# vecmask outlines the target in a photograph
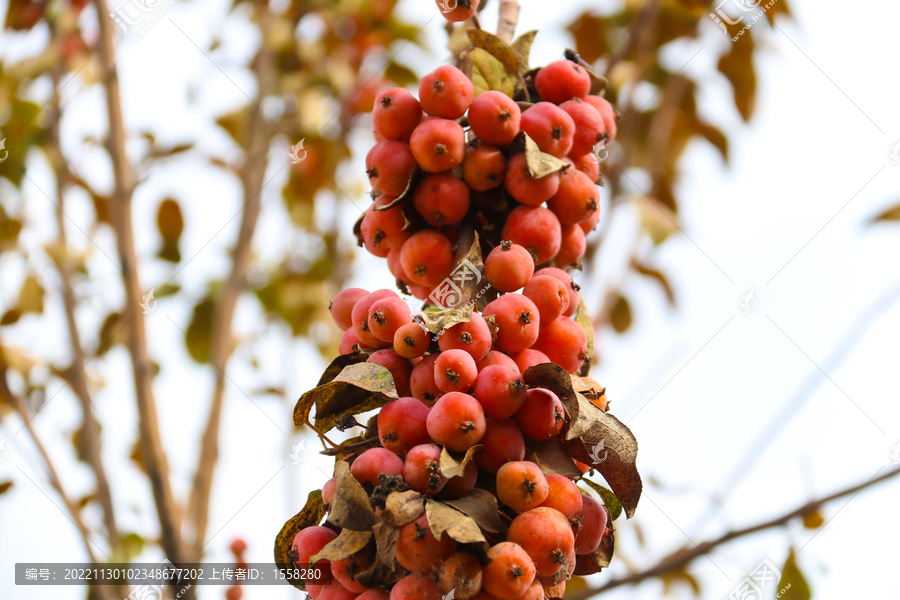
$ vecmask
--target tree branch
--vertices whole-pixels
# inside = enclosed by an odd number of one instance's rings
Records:
[[[272,128],[269,119],[257,108],[250,117],[245,162],[239,173],[246,203],[242,215],[239,234],[233,252],[231,270],[216,302],[211,335],[209,360],[217,371],[207,424],[201,443],[200,455],[188,504],[188,518],[194,529],[193,552],[197,561],[201,558],[208,522],[213,476],[218,454],[219,432],[226,380],[226,367],[232,352],[232,324],[237,300],[245,288],[246,274],[250,259],[252,239],[260,210],[261,194],[266,168],[266,156],[271,142]],[[274,88],[275,62],[271,50],[264,40],[252,66],[258,82],[257,106]],[[269,12],[263,7],[260,18],[262,31],[266,31]]]
[[[517,24],[519,13],[519,6],[516,0],[500,0],[499,5],[499,21],[498,25],[497,36],[508,44],[511,44],[514,38],[514,34]]]
[[[58,244],[51,256],[56,266],[62,285],[62,296],[72,353],[72,376],[69,382],[81,406],[82,416],[81,451],[86,462],[94,472],[97,487],[96,494],[97,500],[102,508],[108,541],[115,557],[120,543],[109,485],[101,455],[101,441],[99,425],[94,416],[91,398],[83,370],[86,360],[75,317],[76,303],[72,282],[72,266],[68,259],[67,241],[65,228],[64,203],[64,194],[68,178],[68,171],[61,153],[60,138],[61,111],[59,94],[55,94],[53,101],[54,116],[49,146],[51,164],[55,173],[57,202],[56,221],[58,232]],[[58,90],[61,73],[61,64],[53,70],[54,89]]]
[[[99,563],[91,547],[92,542],[82,519],[79,507],[68,497],[62,485],[55,468],[43,444],[33,428],[31,422],[31,416],[23,399],[12,392],[7,383],[7,367],[3,353],[0,348],[0,395],[20,416],[34,444],[41,456],[47,468],[50,482],[62,499],[76,527],[81,535],[90,562]],[[114,587],[100,585],[91,587],[91,591],[95,593],[100,600],[111,600]]]
[[[131,165],[126,154],[126,137],[114,46],[115,25],[109,17],[107,0],[96,0],[100,40],[101,75],[106,95],[109,123],[108,148],[113,166],[115,185],[110,204],[110,219],[115,233],[126,298],[123,314],[128,332],[127,345],[132,361],[136,397],[139,416],[140,442],[142,457],[150,481],[161,529],[161,542],[169,560],[177,564],[184,561],[180,535],[180,518],[171,487],[166,457],[162,444],[152,383],[153,372],[148,350],[144,316],[137,309],[143,299],[137,270],[138,262],[133,240],[131,202],[135,183]]]
[[[769,529],[785,525],[792,520],[813,512],[829,502],[855,493],[897,476],[900,472],[899,467],[881,476],[839,491],[826,497],[808,502],[774,519],[738,530],[732,530],[710,541],[704,542],[690,549],[680,550],[666,557],[653,567],[620,579],[614,579],[599,587],[580,590],[568,596],[566,600],[585,600],[593,596],[624,585],[633,585],[650,578],[662,576],[685,568],[689,563],[717,547],[733,540]]]

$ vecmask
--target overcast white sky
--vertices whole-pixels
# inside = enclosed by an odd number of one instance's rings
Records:
[[[730,42],[710,22],[703,41],[670,47],[667,63],[688,73],[704,80],[700,106],[707,119],[731,132],[732,164],[726,167],[711,146],[698,142],[685,153],[679,190],[683,235],[672,238],[659,250],[658,262],[671,274],[679,304],[671,310],[654,284],[633,277],[625,286],[638,318],[625,337],[602,331],[604,362],[591,375],[607,386],[614,413],[632,428],[640,443],[639,464],[646,490],[636,517],[646,546],[640,547],[633,524],[619,520],[619,554],[637,569],[672,549],[708,539],[730,527],[748,525],[893,467],[889,453],[900,440],[900,406],[896,384],[900,322],[900,225],[868,227],[867,220],[900,200],[900,168],[888,155],[900,138],[900,83],[891,71],[900,5],[885,0],[854,5],[832,0],[791,0],[797,22],[780,24],[783,31],[757,29],[759,94],[756,115],[748,128],[740,124],[724,77],[705,78]],[[284,381],[291,399],[313,386],[324,363],[306,344],[290,343],[284,331],[268,330],[252,348],[264,371],[254,375],[246,351],[231,360],[220,458],[210,526],[209,561],[229,561],[228,544],[236,535],[247,539],[249,561],[269,562],[276,531],[326,479],[330,461],[315,456],[296,466],[287,458],[293,443],[315,448],[314,438],[297,435],[291,424],[292,403],[254,397],[255,405],[242,392]],[[210,112],[240,105],[254,88],[245,71],[228,65],[252,52],[256,40],[247,27],[223,21],[226,2],[178,2],[164,18],[138,42],[122,43],[119,69],[129,127],[150,127],[169,140],[193,139],[226,155],[234,151],[225,136],[208,125]],[[692,565],[707,599],[722,599],[764,558],[780,565],[792,543],[818,600],[884,596],[893,589],[900,548],[887,533],[900,531],[896,482],[829,505],[819,534],[795,526],[724,547]],[[15,588],[12,562],[86,560],[72,523],[50,503],[60,503],[14,419],[0,426],[10,456],[0,464],[0,480],[15,479],[15,487],[0,500],[0,597],[80,600],[84,592],[73,587]],[[162,301],[147,321],[154,353],[168,362],[156,390],[177,495],[187,490],[212,378],[186,358],[179,329],[189,320],[189,305]],[[95,400],[103,417],[105,452],[121,511],[120,529],[152,536],[155,525],[146,484],[128,461],[135,425],[124,349],[118,348],[89,371],[107,384]],[[155,248],[155,206],[167,189],[186,189],[181,202],[187,225],[185,255],[193,255],[238,209],[237,183],[185,162],[160,171],[137,193],[135,211],[137,244],[148,252]],[[68,438],[81,419],[71,395],[65,390],[35,421],[75,498],[91,489],[91,475],[74,461]],[[609,6],[610,2],[547,3],[523,0],[519,31],[541,28],[531,62],[544,65],[571,44],[562,27],[588,6]],[[80,149],[80,133],[103,131],[102,92],[96,87],[74,96],[66,152],[97,164],[90,179],[101,186],[109,181],[108,163]],[[188,291],[200,296],[199,277],[222,272],[238,223],[232,221],[179,277]],[[255,244],[261,258],[276,256],[271,243],[291,244],[276,211],[277,185],[263,193],[264,210]],[[442,21],[434,18],[419,35],[436,51],[431,56],[409,45],[396,58],[423,73],[444,58]],[[66,339],[61,318],[55,327],[18,325],[4,335],[5,342],[46,351]],[[111,267],[107,277],[79,291],[91,301],[83,316],[87,324],[122,303]],[[376,288],[389,277],[384,262],[360,252],[355,286]],[[29,216],[52,235],[52,207],[36,189],[26,190]],[[250,336],[264,330],[260,311],[250,299],[239,305],[237,330]],[[399,10],[420,24],[435,16],[433,3],[401,0]],[[608,594],[610,599],[660,598],[660,586],[656,582]],[[247,600],[297,597],[290,589],[246,587]],[[233,81],[225,77],[185,36],[205,48],[214,35],[225,41],[212,56]],[[148,267],[141,277],[147,283],[169,279],[170,267]],[[37,185],[50,185],[42,160],[28,161]],[[362,184],[361,169],[348,169],[341,183],[347,189]],[[626,206],[614,215],[625,232],[636,213]],[[759,306],[745,315],[739,302],[752,289]],[[73,199],[70,217],[82,223],[89,213]],[[224,588],[200,588],[202,600],[222,597]],[[362,154],[372,139],[362,132],[355,141]],[[620,558],[608,572],[623,575],[628,565]],[[105,232],[94,239],[102,248],[113,248]],[[497,19],[489,9],[482,25],[492,29]],[[715,494],[725,495],[721,511],[709,502]],[[0,306],[6,307],[12,292],[0,289]],[[0,52],[12,52],[12,42],[0,40]],[[162,559],[158,551],[147,551],[146,561]],[[689,597],[689,590],[676,588],[675,597]],[[601,278],[616,276],[598,265]],[[748,451],[755,462],[741,468]]]

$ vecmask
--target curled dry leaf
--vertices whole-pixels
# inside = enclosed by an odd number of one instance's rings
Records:
[[[341,528],[357,531],[371,531],[372,526],[379,521],[370,505],[368,496],[361,486],[351,474],[349,465],[343,461],[338,461],[335,466],[336,490],[333,505],[327,521]]]
[[[381,514],[382,523],[396,527],[400,527],[414,520],[421,514],[424,509],[424,501],[421,494],[413,490],[409,490],[402,492],[396,492],[389,494],[385,502],[385,507]]]
[[[595,336],[592,321],[587,308],[587,304],[579,291],[578,293],[580,301],[574,319],[582,328],[586,334],[588,362],[594,356],[594,346]]]
[[[431,296],[441,303],[441,310],[421,312],[418,316],[423,325],[432,333],[439,333],[442,329],[451,327],[457,323],[469,321],[476,302],[479,298],[484,296],[489,285],[484,274],[484,268],[479,237],[475,232],[474,240],[466,253],[456,264],[450,276],[439,285]]]
[[[368,588],[375,588],[384,585],[390,585],[397,582],[409,572],[400,567],[396,568],[392,568],[381,559],[380,555],[376,555],[376,560],[372,567],[356,575],[354,578],[360,584]]]
[[[524,136],[524,144],[527,169],[532,178],[539,179],[568,168],[569,164],[549,154],[541,152],[536,143],[526,133],[522,132],[518,135]]]
[[[467,465],[477,456],[484,451],[484,445],[475,445],[467,450],[465,454],[455,453],[451,453],[445,448],[442,449],[439,465],[441,470],[441,475],[447,478],[464,476]]]
[[[316,416],[315,425],[320,431],[325,432],[335,427],[337,422],[348,415],[359,414],[382,406],[392,399],[398,398],[390,371],[384,367],[373,363],[361,362],[344,367],[334,379],[307,392],[299,399],[294,411],[294,423],[298,426],[303,425],[308,417],[310,408],[314,404],[316,408]]]
[[[582,474],[571,457],[562,439],[557,436],[548,441],[540,442],[528,439],[526,443],[526,453],[525,460],[533,462],[539,466],[544,474],[555,473],[571,479],[581,477]]]
[[[529,368],[524,375],[525,382],[530,386],[547,388],[555,392],[563,404],[569,418],[564,430],[564,439],[566,447],[573,458],[593,467],[602,474],[620,501],[628,518],[632,517],[641,495],[642,485],[640,476],[636,468],[637,442],[630,430],[612,415],[603,411],[574,389],[573,377],[558,365],[547,363]],[[599,453],[603,451],[603,458],[598,461]]]
[[[488,491],[478,488],[474,488],[465,495],[457,499],[443,501],[474,520],[481,529],[492,533],[496,533],[502,530],[503,526],[498,513],[498,503],[496,497]]]
[[[352,353],[339,356],[333,360],[325,370],[317,383],[317,388],[333,381],[342,371],[346,367],[353,364],[362,363],[366,361],[368,356],[362,353]],[[316,396],[311,393],[315,390],[310,390],[299,399],[295,406],[293,414],[293,418],[295,426],[301,426],[308,421],[311,409],[315,402]]]
[[[388,204],[380,206],[373,206],[373,210],[377,212],[389,210],[399,205],[403,204],[411,192],[418,184],[422,177],[423,172],[417,168],[412,174],[403,192]]]
[[[425,508],[428,522],[433,534],[437,539],[441,539],[445,533],[459,543],[477,543],[486,541],[476,521],[459,511],[444,503],[429,499],[426,503]]]
[[[324,546],[321,551],[310,557],[310,563],[314,563],[320,560],[337,561],[348,557],[364,549],[373,540],[373,533],[370,531],[352,531],[348,529],[344,529],[336,538]]]
[[[377,554],[380,560],[385,564],[393,568],[397,568],[398,564],[395,559],[399,537],[399,528],[395,527],[383,522],[373,525],[373,532],[376,543]]]
[[[292,566],[294,559],[292,552],[293,539],[300,530],[310,526],[318,525],[325,515],[325,511],[320,490],[315,490],[309,494],[306,504],[300,512],[286,522],[276,537],[274,547],[274,561],[277,565]],[[289,571],[293,569],[288,569],[286,576],[291,585],[305,591],[305,586],[303,580],[291,578]]]
[[[531,47],[537,34],[537,30],[531,30],[521,35],[512,43],[511,47],[518,61],[518,72],[523,76],[530,69],[529,64],[529,59]]]

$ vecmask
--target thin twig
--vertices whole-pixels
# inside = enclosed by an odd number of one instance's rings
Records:
[[[149,477],[160,524],[161,542],[169,560],[177,564],[185,559],[180,536],[180,517],[170,483],[167,461],[162,444],[154,395],[152,387],[153,367],[149,355],[144,316],[139,310],[143,292],[139,282],[138,267],[132,228],[132,194],[135,184],[132,166],[126,154],[126,135],[116,63],[114,35],[117,28],[110,18],[107,0],[96,0],[100,40],[101,79],[105,89],[109,123],[108,148],[113,167],[115,185],[110,204],[111,223],[115,232],[126,297],[123,315],[128,324],[127,346],[131,357],[139,419],[140,445],[143,462]]]
[[[7,383],[7,367],[2,350],[0,353],[0,395],[22,418],[24,425],[43,460],[48,471],[50,483],[63,500],[70,515],[80,534],[91,563],[99,563],[92,549],[93,543],[88,534],[88,530],[81,518],[80,509],[69,497],[64,490],[53,463],[43,444],[31,424],[31,418],[24,399],[12,393]],[[99,585],[91,588],[101,600],[111,600],[113,587]]]
[[[499,5],[499,18],[497,36],[508,44],[512,44],[519,14],[519,6],[516,0],[500,0]]]
[[[828,496],[808,502],[774,519],[741,529],[730,531],[713,540],[701,543],[693,548],[680,550],[668,556],[651,568],[620,579],[614,579],[597,588],[587,588],[568,594],[566,600],[585,600],[606,591],[626,585],[633,585],[650,578],[658,577],[684,569],[689,563],[717,547],[733,540],[769,529],[785,525],[790,521],[814,512],[829,502],[856,493],[900,474],[899,467],[881,476],[842,490]]]
[[[250,121],[245,162],[239,174],[246,202],[243,209],[239,234],[232,255],[231,271],[216,302],[211,335],[209,359],[216,369],[216,378],[193,485],[188,502],[188,518],[195,531],[193,547],[194,558],[199,561],[206,540],[213,476],[218,455],[219,434],[226,379],[227,364],[232,352],[232,324],[237,300],[246,287],[246,276],[251,254],[251,244],[260,210],[261,194],[266,168],[266,157],[273,133],[271,122],[260,110],[253,110]],[[252,66],[258,81],[258,105],[274,87],[274,74],[276,67],[271,50],[264,42]],[[266,22],[270,15],[267,9],[261,9],[261,29],[267,31]]]
[[[82,412],[81,450],[86,462],[93,471],[96,479],[96,498],[102,509],[107,533],[107,540],[115,557],[120,546],[120,542],[109,485],[102,459],[100,429],[93,413],[92,401],[83,370],[85,363],[85,354],[78,330],[75,314],[76,301],[72,283],[73,271],[68,252],[64,212],[64,195],[68,179],[68,169],[61,153],[60,135],[61,108],[58,93],[53,98],[54,116],[51,131],[50,149],[51,161],[55,174],[57,202],[56,219],[58,234],[58,244],[51,256],[57,268],[62,286],[62,296],[72,353],[71,371],[75,373],[70,379],[71,386],[80,403]],[[54,89],[58,89],[62,64],[53,69]]]

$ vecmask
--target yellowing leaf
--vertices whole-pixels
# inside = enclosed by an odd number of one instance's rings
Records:
[[[463,62],[463,70],[472,81],[474,86],[475,97],[486,91],[497,90],[511,97],[515,94],[515,77],[510,74],[499,60],[486,51],[480,48],[474,48],[466,52]]]
[[[747,30],[738,42],[730,44],[730,51],[722,56],[718,63],[718,70],[732,83],[735,104],[744,120],[748,122],[754,112],[756,95],[756,77],[753,62],[754,43],[751,30]]]
[[[320,490],[315,490],[309,494],[306,504],[302,510],[286,522],[276,537],[274,548],[274,562],[279,565],[292,566],[291,551],[294,538],[299,531],[307,527],[319,524],[324,516],[325,512]],[[306,590],[303,580],[291,578],[288,572],[287,577],[290,584],[299,589]]]
[[[900,205],[898,205],[888,209],[884,212],[878,216],[872,219],[873,222],[882,221],[900,221]]]
[[[633,319],[632,312],[628,300],[620,294],[618,294],[610,310],[609,319],[614,330],[618,333],[623,333],[631,326]]]

